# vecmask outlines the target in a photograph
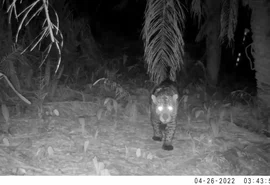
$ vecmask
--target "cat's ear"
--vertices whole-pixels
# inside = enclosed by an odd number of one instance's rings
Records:
[[[156,104],[157,103],[156,96],[152,94],[151,97],[153,103]]]
[[[176,102],[178,98],[178,94],[174,94],[173,96],[173,100]]]

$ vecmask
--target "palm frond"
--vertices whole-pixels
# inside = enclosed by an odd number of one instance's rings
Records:
[[[198,27],[200,27],[202,18],[203,16],[202,2],[201,1],[203,0],[192,0],[191,7],[191,12],[194,20],[197,16],[198,20]]]
[[[227,35],[229,42],[233,41],[234,39],[234,33],[236,29],[238,18],[238,13],[239,1],[237,0],[230,0],[230,8],[229,21],[228,25],[229,23]]]
[[[176,75],[176,71],[181,69],[181,65],[183,65],[184,46],[184,42],[182,36],[182,32],[184,27],[185,13],[184,15],[183,5],[177,0],[148,0],[145,15],[145,20],[143,30],[143,36],[145,51],[144,57],[148,65],[148,72],[152,81],[158,83],[167,77],[166,67],[170,67],[170,78],[175,81]]]
[[[230,8],[229,2],[231,1],[224,0],[222,4],[221,12],[220,23],[221,21],[221,26],[219,39],[223,42],[224,42],[224,39],[227,33],[229,21],[228,22],[229,18],[229,6]]]
[[[198,34],[197,35],[195,39],[196,42],[200,42],[203,38],[204,39],[208,32],[210,25],[211,27],[211,23],[210,19],[206,19],[202,26],[201,27]]]
[[[227,37],[229,44],[230,45],[234,39],[234,31],[235,33],[238,18],[238,14],[239,0],[223,0],[221,14],[221,30],[220,35],[219,37],[222,43],[225,41],[225,37]]]

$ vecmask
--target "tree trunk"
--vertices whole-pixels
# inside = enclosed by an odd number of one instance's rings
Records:
[[[207,21],[208,21],[206,43],[206,55],[207,67],[206,65],[209,86],[210,85],[215,87],[217,85],[218,81],[218,76],[220,67],[221,55],[221,48],[219,39],[220,29],[220,22],[221,4],[220,0],[206,0],[206,4],[208,12],[207,15]]]
[[[251,21],[251,27],[253,34],[252,39],[253,37],[253,44],[254,54],[253,54],[256,73],[257,85],[257,94],[258,98],[262,100],[266,105],[266,106],[270,107],[270,17],[269,13],[270,5],[270,0],[251,0],[249,4],[252,10]]]

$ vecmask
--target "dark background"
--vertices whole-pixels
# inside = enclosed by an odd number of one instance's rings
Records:
[[[75,0],[71,2],[73,10],[73,14],[75,18],[84,17],[89,20],[89,24],[91,28],[93,36],[97,42],[103,42],[101,41],[111,33],[110,37],[123,38],[127,44],[134,41],[139,43],[137,46],[131,45],[138,53],[143,54],[143,43],[141,39],[141,32],[144,20],[144,13],[146,4],[146,0],[130,0],[124,8],[117,8],[121,1],[119,0],[112,1],[108,0],[93,0],[89,1],[85,0],[75,1]],[[249,8],[245,7],[240,7],[239,12],[239,16],[237,28],[235,34],[235,41],[232,46],[228,46],[226,42],[223,44],[220,74],[220,80],[230,79],[235,82],[239,82],[243,84],[243,86],[247,86],[256,87],[255,72],[250,69],[250,64],[244,51],[246,46],[252,42],[252,34],[251,32],[247,35],[244,43],[242,42],[245,28],[250,29],[250,16],[251,12]],[[197,45],[196,50],[192,48],[186,48],[185,52],[192,56],[194,59],[198,60],[202,58],[205,49],[204,46],[204,42],[199,43],[195,43],[196,34],[198,33],[198,27],[195,22],[187,12],[186,26],[184,34],[185,45]],[[236,60],[239,52],[241,52],[242,56],[238,66],[236,66]],[[249,48],[248,50],[249,57],[253,60]]]

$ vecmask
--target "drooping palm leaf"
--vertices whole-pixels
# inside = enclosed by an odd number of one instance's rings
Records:
[[[183,5],[177,0],[148,0],[146,9],[145,14],[145,21],[143,29],[143,36],[145,52],[145,59],[148,65],[148,72],[152,81],[158,83],[167,77],[167,72],[166,68],[170,66],[170,78],[175,81],[176,75],[176,71],[181,69],[181,65],[183,65],[184,46],[184,42],[182,36],[182,32],[184,27],[185,13],[184,15]]]
[[[219,37],[222,43],[224,42],[226,37],[227,37],[230,45],[233,40],[234,40],[234,31],[235,33],[238,18],[238,14],[239,0],[223,0],[221,14],[221,21],[220,19],[221,24],[221,28],[220,35]]]
[[[223,1],[222,5],[221,14],[220,25],[221,23],[220,35],[219,37],[221,41],[223,41],[227,34],[228,27],[229,21],[228,22],[229,18],[229,10],[230,4],[229,6],[229,1]]]
[[[221,26],[219,38],[220,38],[221,43],[224,43],[225,40],[228,40],[230,45],[234,38],[234,33],[236,28],[238,15],[239,0],[223,0],[221,5],[221,9],[220,26]],[[198,18],[198,21],[200,25],[200,22],[203,15],[209,11],[205,5],[203,0],[193,0],[191,4],[191,11],[194,16]],[[211,18],[206,16],[205,22],[203,24],[196,38],[196,41],[201,41],[207,34],[208,30],[211,25]]]
[[[238,12],[239,4],[239,0],[230,0],[230,6],[229,11],[230,9],[229,17],[229,21],[228,19],[229,23],[228,26],[227,37],[230,42],[234,40],[234,33],[236,29],[238,18]]]
[[[203,10],[204,10],[202,6],[204,5],[201,0],[192,0],[191,5],[191,13],[194,19],[195,19],[196,16],[198,20],[198,27],[200,27],[202,21],[203,13],[204,15]]]

